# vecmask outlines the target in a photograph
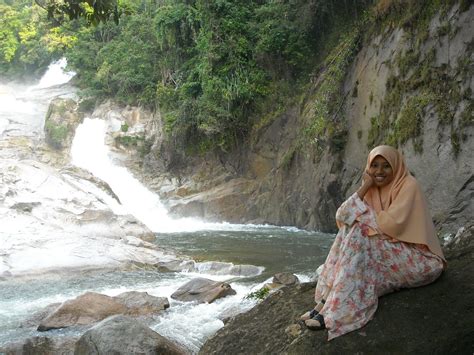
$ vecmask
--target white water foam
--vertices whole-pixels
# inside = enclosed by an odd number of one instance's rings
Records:
[[[121,202],[121,207],[111,206],[115,213],[122,214],[132,214],[154,232],[161,233],[192,232],[202,230],[251,230],[268,227],[267,225],[246,225],[225,223],[208,223],[192,218],[182,218],[176,219],[169,216],[167,211],[157,195],[153,193],[140,183],[126,168],[114,165],[109,157],[109,150],[105,143],[105,139],[107,124],[105,120],[99,119],[85,118],[83,123],[77,128],[71,151],[72,163],[89,171],[94,175],[108,183]]]
[[[0,83],[0,136],[6,132],[10,132],[9,136],[32,136],[36,138],[42,136],[45,116],[49,102],[55,97],[69,97],[74,96],[74,90],[70,85],[67,89],[58,86],[68,82],[75,74],[75,72],[65,72],[66,60],[64,58],[49,65],[48,69],[38,83],[33,85],[26,85],[13,82],[7,83]]]
[[[57,61],[50,64],[47,71],[40,80],[40,82],[36,85],[31,87],[31,89],[41,89],[63,84],[69,82],[76,73],[72,71],[66,71],[65,69],[67,65],[67,60],[64,58],[62,58]]]

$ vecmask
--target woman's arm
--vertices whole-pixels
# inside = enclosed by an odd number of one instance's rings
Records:
[[[336,213],[336,223],[340,229],[343,225],[351,226],[359,217],[367,211],[367,207],[363,200],[364,197],[368,190],[374,183],[374,182],[371,176],[365,172],[362,178],[363,182],[361,187],[351,196],[347,200],[341,204]]]

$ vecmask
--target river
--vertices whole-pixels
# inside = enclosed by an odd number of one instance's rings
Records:
[[[314,274],[317,267],[323,263],[333,239],[333,235],[300,230],[293,227],[280,227],[265,225],[214,223],[188,218],[173,218],[169,216],[161,200],[144,186],[125,168],[110,160],[108,147],[104,144],[106,127],[105,120],[86,118],[77,130],[71,151],[71,163],[87,170],[108,183],[121,202],[110,202],[110,208],[118,215],[132,214],[154,232],[156,237],[154,243],[163,248],[200,261],[199,268],[190,272],[162,273],[150,267],[121,269],[99,268],[74,272],[62,272],[58,270],[28,277],[2,277],[0,268],[0,346],[32,336],[76,336],[85,330],[76,328],[39,333],[35,329],[35,325],[28,321],[31,315],[52,303],[65,301],[91,290],[113,296],[129,290],[145,291],[152,295],[169,297],[179,286],[197,276],[218,280],[226,280],[237,291],[236,295],[227,297],[210,304],[181,303],[170,299],[171,307],[161,315],[154,318],[151,328],[196,353],[206,339],[223,326],[222,317],[244,311],[254,306],[256,301],[245,298],[250,292],[258,289],[276,273],[285,271],[294,273],[303,281],[309,280]],[[4,83],[0,85],[0,142],[12,137],[25,136],[39,140],[43,139],[44,116],[49,102],[53,97],[62,96],[74,97],[74,88],[66,83],[74,74],[63,72],[64,60],[52,64],[40,82],[22,86],[14,83]],[[215,274],[205,268],[213,261],[259,266],[258,272],[245,277],[238,277],[222,272]],[[0,232],[0,244],[9,237],[7,228]],[[0,248],[0,257],[7,257],[11,250]],[[61,244],[58,239],[57,246],[60,254]],[[31,242],[31,249],[35,249],[35,244]]]

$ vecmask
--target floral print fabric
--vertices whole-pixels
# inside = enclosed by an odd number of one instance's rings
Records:
[[[363,202],[356,193],[341,205],[336,214],[336,219],[340,228],[319,277],[315,293],[315,301],[319,302],[324,299],[325,303],[320,312],[323,316],[329,333],[328,340],[332,339],[362,327],[372,319],[378,305],[378,297],[402,288],[415,287],[429,284],[439,277],[443,269],[443,262],[441,258],[433,253],[424,245],[395,242],[381,233],[376,236],[368,236],[369,229],[378,231],[374,210]]]

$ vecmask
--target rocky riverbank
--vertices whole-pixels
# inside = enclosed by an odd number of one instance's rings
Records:
[[[300,325],[297,319],[304,311],[313,307],[313,302],[315,282],[294,286],[288,286],[272,294],[251,310],[233,318],[201,347],[200,354],[336,354],[347,353],[368,354],[381,353],[400,354],[472,354],[474,349],[474,226],[471,222],[450,242],[444,247],[448,260],[448,268],[436,282],[424,287],[403,290],[380,298],[379,306],[374,319],[361,329],[327,342],[327,331],[311,331]]]

